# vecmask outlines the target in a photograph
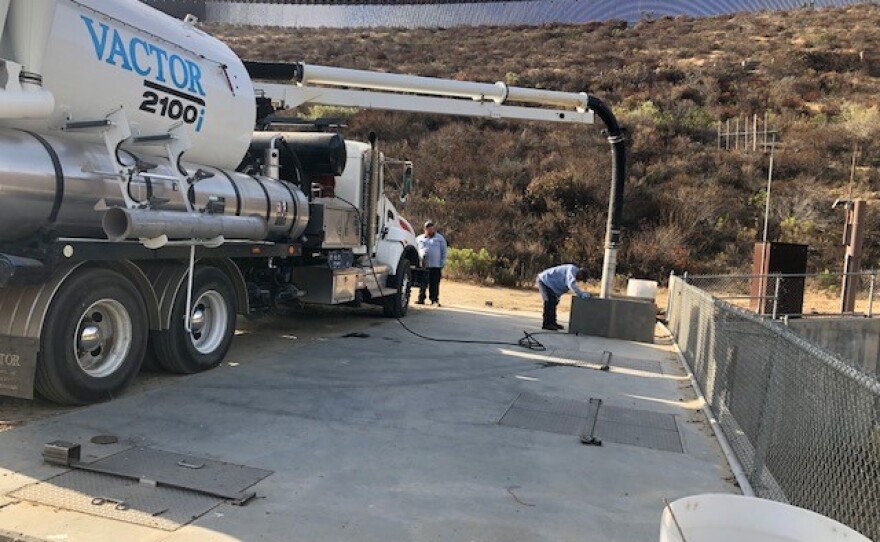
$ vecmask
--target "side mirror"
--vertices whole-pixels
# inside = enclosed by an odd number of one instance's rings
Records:
[[[405,201],[409,193],[411,193],[413,188],[414,179],[413,166],[411,161],[404,162],[403,183],[400,197],[402,201]]]

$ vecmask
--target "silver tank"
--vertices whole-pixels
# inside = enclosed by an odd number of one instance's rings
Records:
[[[124,206],[119,179],[105,175],[115,170],[105,146],[10,129],[0,129],[0,161],[4,166],[0,172],[0,242],[22,241],[46,231],[62,237],[105,237],[101,219],[108,208]],[[206,208],[210,200],[222,202],[224,216],[258,216],[267,222],[266,239],[276,241],[295,240],[303,234],[308,220],[308,199],[297,187],[276,179],[250,176],[227,170],[187,163],[182,164],[191,173],[200,168],[214,175],[198,182],[189,190],[168,179],[156,178],[173,176],[167,160],[143,155],[142,160],[158,166],[127,184],[131,198],[146,203],[151,194],[157,210],[186,212],[184,197],[190,197],[198,209]],[[134,163],[135,155],[123,150],[119,157],[126,163]]]

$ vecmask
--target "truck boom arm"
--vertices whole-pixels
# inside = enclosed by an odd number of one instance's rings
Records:
[[[583,93],[572,93],[510,86],[500,82],[491,84],[301,64],[281,64],[245,62],[253,78],[256,94],[272,100],[281,108],[291,108],[307,104],[316,104],[419,113],[498,119],[584,124],[593,124],[596,114],[605,125],[612,154],[612,183],[606,232],[601,295],[606,298],[611,296],[619,242],[626,160],[624,134],[611,109],[596,97]],[[284,84],[259,82],[264,79],[287,80]]]

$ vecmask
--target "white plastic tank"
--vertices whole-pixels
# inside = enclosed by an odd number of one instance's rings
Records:
[[[646,299],[655,300],[657,294],[658,284],[656,281],[640,279],[629,279],[627,286],[627,297],[641,298]]]
[[[724,494],[704,494],[684,498],[674,501],[662,513],[660,542],[870,542],[870,540],[847,526],[811,511],[782,503],[758,498]]]
[[[99,120],[120,107],[124,109],[129,122],[140,135],[162,134],[178,123],[185,124],[192,147],[185,153],[186,161],[229,169],[237,168],[249,145],[256,117],[253,85],[243,63],[225,44],[189,24],[166,15],[135,0],[57,0],[54,24],[42,64],[43,84],[55,97],[55,109],[49,119],[38,121],[18,121],[9,124],[42,133],[57,135],[69,117],[75,121]],[[164,149],[143,147],[138,152],[163,155]],[[100,140],[98,134],[78,135],[70,136]]]

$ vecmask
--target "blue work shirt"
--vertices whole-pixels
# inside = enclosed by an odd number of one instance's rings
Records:
[[[541,282],[552,291],[558,297],[570,290],[575,294],[582,297],[585,293],[578,287],[576,275],[580,269],[576,266],[571,264],[567,264],[547,269],[538,274],[537,280]]]
[[[445,238],[439,233],[435,233],[433,237],[428,237],[424,234],[420,235],[416,238],[416,243],[419,255],[419,257],[425,261],[425,267],[430,268],[441,268],[445,267],[447,258],[447,244]]]

